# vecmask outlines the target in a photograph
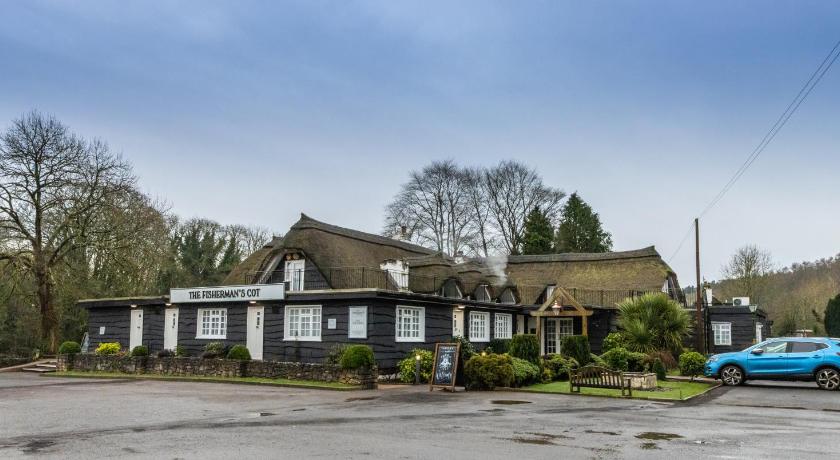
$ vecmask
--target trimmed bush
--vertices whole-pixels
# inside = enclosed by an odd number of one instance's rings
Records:
[[[514,357],[511,358],[514,380],[513,384],[517,387],[525,386],[536,383],[540,380],[542,374],[539,366],[529,361]]]
[[[157,352],[156,355],[159,358],[167,358],[175,356],[175,354],[172,350],[166,349],[162,349]]]
[[[131,351],[131,356],[134,357],[145,357],[149,356],[149,351],[147,347],[142,345],[139,345],[134,347]]]
[[[201,357],[204,359],[214,359],[221,358],[226,356],[226,346],[221,342],[211,342],[206,345]]]
[[[616,347],[601,355],[601,357],[606,363],[609,368],[613,370],[627,372],[629,367],[628,359],[629,353],[624,347]]]
[[[653,363],[652,370],[656,373],[658,381],[665,381],[667,377],[667,372],[665,367],[662,361],[658,358],[656,358]]]
[[[81,347],[79,343],[72,341],[64,341],[60,346],[58,352],[60,354],[76,354],[81,352]]]
[[[499,354],[509,353],[511,339],[493,339],[488,343],[487,351]]]
[[[184,357],[189,356],[189,354],[185,348],[181,345],[177,345],[174,351],[174,355],[177,357]]]
[[[114,355],[119,353],[121,349],[120,344],[116,342],[112,342],[110,343],[101,343],[95,351],[96,355],[104,356],[109,355]]]
[[[375,364],[374,352],[370,346],[361,344],[347,346],[341,357],[340,364],[343,369],[349,369],[372,368]]]
[[[544,383],[549,383],[555,380],[554,374],[552,370],[551,369],[547,367],[543,369],[541,378],[541,382]]]
[[[243,361],[250,361],[251,357],[250,353],[248,349],[245,345],[237,344],[230,348],[227,354],[227,359]]]
[[[679,360],[679,367],[681,375],[686,376],[690,376],[693,380],[695,376],[702,374],[706,359],[701,353],[690,351],[680,355]]]
[[[420,354],[420,379],[421,383],[428,383],[431,376],[433,366],[434,354],[432,351],[423,349],[415,349],[398,363],[399,377],[400,381],[407,383],[415,383],[415,376],[416,356]]]
[[[453,342],[460,343],[460,360],[464,363],[471,358],[477,354],[476,350],[473,344],[466,338],[462,336],[453,336]]]
[[[347,347],[347,344],[334,344],[330,349],[325,359],[325,364],[339,365],[342,356]]]
[[[563,355],[574,359],[578,362],[580,366],[584,366],[592,362],[592,358],[588,336],[578,335],[574,335],[572,336],[564,336],[561,343],[561,351]]]
[[[646,354],[638,352],[628,352],[627,360],[628,362],[628,371],[633,372],[646,372],[649,370],[648,357]]]
[[[545,357],[543,362],[545,368],[552,370],[553,380],[568,380],[570,376],[571,371],[579,367],[577,362],[572,358],[568,358],[558,354],[550,354]]]
[[[539,363],[539,356],[540,352],[539,341],[536,335],[532,334],[515,334],[511,340],[508,353],[513,357],[525,360],[535,364]]]
[[[485,356],[478,355],[473,357],[466,362],[464,370],[466,385],[467,390],[492,390],[498,387],[508,387],[512,385],[514,380],[514,375],[512,359],[509,355],[490,354]]]
[[[623,335],[619,332],[610,332],[605,338],[602,344],[602,349],[601,347],[602,354],[619,347],[625,348],[626,341]]]
[[[602,367],[609,367],[604,359],[597,355],[591,355],[591,364]]]

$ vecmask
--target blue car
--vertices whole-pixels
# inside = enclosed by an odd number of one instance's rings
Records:
[[[704,375],[722,380],[725,385],[740,385],[749,379],[776,380],[814,380],[821,389],[836,390],[840,387],[840,339],[832,338],[776,338],[759,343],[739,352],[724,353],[711,356],[705,364]]]

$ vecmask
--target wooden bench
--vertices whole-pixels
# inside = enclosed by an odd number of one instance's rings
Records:
[[[587,365],[571,373],[570,382],[570,391],[579,393],[581,387],[620,389],[623,396],[632,397],[632,390],[629,378],[624,377],[622,372],[614,371],[598,366]]]

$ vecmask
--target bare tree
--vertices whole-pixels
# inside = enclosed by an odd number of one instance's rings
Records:
[[[96,225],[97,217],[114,204],[114,196],[121,195],[134,188],[135,180],[129,165],[118,156],[111,153],[106,144],[98,140],[86,141],[69,132],[68,128],[53,117],[32,112],[13,122],[11,127],[0,137],[0,229],[4,229],[6,240],[0,249],[0,260],[15,260],[31,272],[36,286],[36,296],[40,311],[42,338],[52,352],[57,348],[57,317],[54,303],[54,283],[52,271],[71,252],[87,245],[95,232],[108,232],[108,228]]]
[[[747,245],[738,249],[727,264],[723,266],[722,271],[725,277],[731,280],[734,288],[742,295],[748,296],[757,300],[760,289],[763,285],[763,281],[773,268],[772,258],[769,252],[763,250],[754,245]]]
[[[466,182],[467,186],[467,198],[469,213],[474,222],[476,231],[473,239],[472,250],[471,252],[482,257],[488,257],[496,253],[500,246],[499,238],[492,230],[490,226],[490,209],[488,203],[488,197],[486,184],[484,179],[485,175],[485,168],[467,168],[464,172],[467,178]]]
[[[233,237],[237,243],[242,254],[246,257],[260,249],[267,243],[271,241],[273,234],[268,228],[259,226],[250,226],[236,224],[225,227],[228,237]]]
[[[469,176],[451,160],[435,162],[420,171],[411,172],[409,181],[404,184],[392,203],[386,207],[386,227],[383,233],[389,236],[404,236],[410,240],[450,255],[454,255],[469,249],[476,232],[475,220],[471,218],[470,205],[468,193]],[[406,235],[400,235],[404,228]]]
[[[524,222],[529,213],[538,206],[554,224],[562,200],[565,195],[561,190],[546,186],[536,170],[516,161],[504,161],[495,167],[485,171],[483,183],[487,199],[490,221],[494,230],[498,232],[504,247],[509,254],[520,254],[524,231]]]

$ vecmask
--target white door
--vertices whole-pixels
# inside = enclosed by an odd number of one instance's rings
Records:
[[[547,318],[545,325],[545,354],[561,353],[561,349],[562,337],[569,336],[574,334],[573,327],[573,318]]]
[[[164,349],[170,350],[174,350],[177,345],[178,327],[178,308],[168,308],[165,310],[164,341]]]
[[[300,291],[304,290],[304,284],[305,262],[302,258],[301,259],[293,260],[286,261],[284,275],[284,281],[289,283],[289,291]]]
[[[262,360],[263,356],[263,340],[264,318],[264,307],[260,306],[252,306],[248,307],[247,326],[247,334],[246,345],[250,353],[252,359],[257,360]]]
[[[141,307],[137,309],[132,309],[130,313],[130,326],[129,349],[130,350],[137,346],[142,345],[143,331],[143,311]]]
[[[464,336],[464,311],[456,308],[453,311],[453,328],[452,333],[453,337],[459,336],[462,337]]]

